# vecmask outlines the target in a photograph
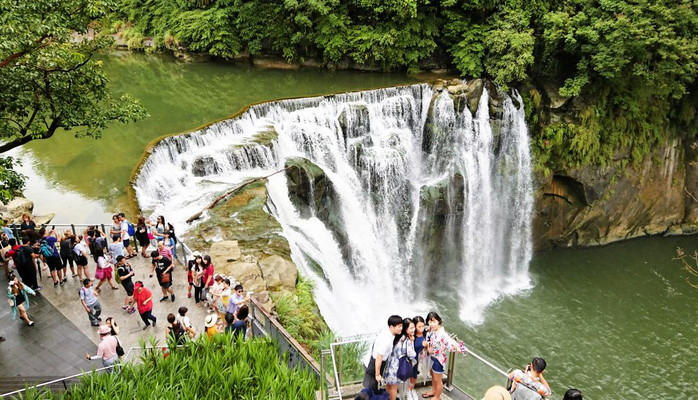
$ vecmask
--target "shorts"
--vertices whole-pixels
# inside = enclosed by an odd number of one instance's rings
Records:
[[[130,239],[125,239],[124,241],[123,239],[123,244],[124,248],[128,248],[130,244]]]
[[[58,257],[54,256],[50,256],[52,257],[46,257],[46,264],[47,264],[50,271],[57,271],[63,268],[63,265],[61,260],[59,256]]]
[[[431,358],[433,362],[432,369],[432,371],[435,373],[442,374],[444,373],[444,369],[443,366],[436,358],[432,357]]]
[[[88,265],[88,261],[86,257],[83,255],[79,255],[76,261],[76,265],[85,267]]]
[[[133,296],[134,292],[134,286],[133,282],[129,281],[130,282],[123,282],[122,280],[122,285],[126,292],[127,296]]]

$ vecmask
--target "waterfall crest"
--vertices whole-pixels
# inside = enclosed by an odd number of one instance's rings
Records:
[[[532,254],[531,233],[532,192],[530,152],[523,108],[521,98],[497,94],[502,102],[495,119],[490,117],[489,92],[484,89],[475,114],[446,91],[435,92],[425,84],[313,98],[278,101],[255,106],[236,119],[220,122],[200,131],[160,141],[141,169],[135,187],[140,207],[167,215],[179,226],[213,197],[236,183],[281,169],[290,159],[303,158],[322,170],[331,188],[331,210],[321,210],[314,204],[304,211],[291,198],[286,175],[278,174],[268,180],[269,209],[281,224],[292,251],[293,259],[303,274],[316,280],[316,302],[331,328],[342,334],[375,330],[375,323],[396,312],[424,312],[434,298],[452,293],[459,301],[461,319],[470,322],[481,322],[484,307],[499,296],[529,287],[528,266]],[[322,277],[313,266],[322,267]]]

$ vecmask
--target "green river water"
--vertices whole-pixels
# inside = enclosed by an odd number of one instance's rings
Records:
[[[673,259],[677,245],[692,250],[698,248],[696,237],[641,239],[600,248],[550,251],[536,255],[529,270],[535,287],[528,292],[500,300],[487,309],[485,323],[474,327],[464,325],[457,319],[456,294],[434,299],[443,313],[447,329],[458,334],[467,344],[505,369],[522,366],[534,356],[543,356],[548,362],[547,379],[552,383],[555,399],[561,398],[565,388],[575,386],[582,389],[587,399],[694,399],[697,345],[696,339],[698,292],[685,282],[686,274]],[[36,213],[57,212],[56,222],[86,222],[107,221],[109,214],[126,208],[125,188],[132,170],[147,142],[164,134],[188,130],[231,114],[250,103],[285,97],[304,96],[415,82],[404,75],[316,71],[266,71],[248,67],[216,64],[182,64],[164,56],[149,56],[127,53],[117,53],[104,58],[106,71],[117,93],[126,92],[142,100],[152,116],[146,120],[125,126],[116,125],[107,130],[101,140],[75,139],[69,134],[59,134],[47,141],[30,143],[17,153],[25,160],[24,173],[30,177],[25,195],[36,202]],[[471,370],[473,359],[457,359],[456,383],[479,392],[484,384],[473,386],[472,374],[484,370],[478,367]]]

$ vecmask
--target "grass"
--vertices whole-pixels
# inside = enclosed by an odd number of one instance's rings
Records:
[[[286,359],[282,360],[269,354],[278,354],[279,347],[269,339],[260,338],[232,343],[229,336],[219,335],[212,341],[201,338],[181,348],[172,349],[169,353],[158,348],[149,352],[143,347],[142,364],[124,364],[119,374],[94,374],[83,377],[79,383],[66,392],[60,393],[31,389],[26,392],[25,399],[156,399],[162,400],[177,399],[285,399],[314,399],[317,383],[315,377],[307,371],[289,368]]]

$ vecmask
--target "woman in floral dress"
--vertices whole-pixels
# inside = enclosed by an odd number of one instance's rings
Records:
[[[395,400],[397,396],[398,387],[405,382],[397,377],[400,358],[406,355],[413,366],[416,362],[416,354],[414,346],[415,323],[410,319],[406,317],[403,321],[403,325],[401,334],[396,336],[393,343],[393,350],[388,363],[385,374],[384,379],[390,400]]]

